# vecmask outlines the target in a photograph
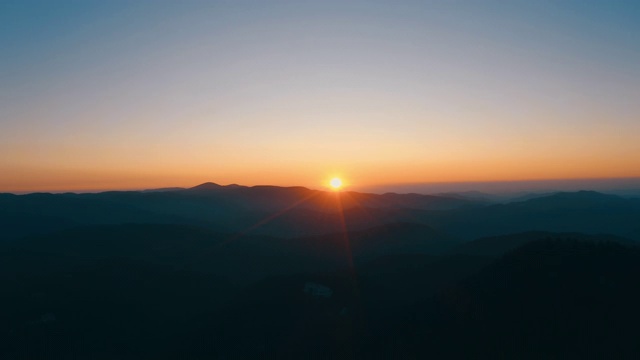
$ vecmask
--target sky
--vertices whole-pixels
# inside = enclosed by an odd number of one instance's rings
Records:
[[[640,1],[517,1],[117,1],[0,1],[0,191],[39,191],[133,189],[196,185],[205,182],[321,187],[337,175],[351,188],[425,183],[640,177]]]

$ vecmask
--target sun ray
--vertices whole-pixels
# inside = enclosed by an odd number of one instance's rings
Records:
[[[315,191],[310,194],[292,204],[285,208],[275,213],[264,218],[253,225],[243,230],[236,233],[233,237],[219,245],[223,245],[256,229],[285,214],[297,206],[305,202],[318,195],[318,192]]]
[[[317,196],[321,192],[313,191],[312,193],[297,201],[285,208],[273,214],[266,217],[254,224],[250,226],[243,230],[237,232],[220,242],[213,245],[207,249],[201,252],[198,257],[201,258],[211,253],[214,249],[222,247],[238,239],[252,231],[283,215],[297,206]],[[199,261],[195,260],[190,263],[193,264],[198,263]]]
[[[344,248],[347,256],[348,264],[348,269],[354,291],[357,299],[359,296],[358,283],[357,278],[357,274],[351,248],[351,241],[350,239],[342,202],[342,193],[336,193],[335,196],[339,219],[342,231],[341,232],[342,239],[344,244]]]
[[[372,221],[375,219],[374,218],[369,209],[362,205],[362,203],[355,198],[350,192],[344,192],[343,194],[351,200],[352,202],[356,204],[357,208],[361,210],[368,218],[368,219]]]

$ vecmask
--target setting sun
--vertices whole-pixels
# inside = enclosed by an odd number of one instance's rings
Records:
[[[341,179],[339,178],[334,178],[330,180],[330,184],[332,188],[336,190],[342,187],[343,183]]]

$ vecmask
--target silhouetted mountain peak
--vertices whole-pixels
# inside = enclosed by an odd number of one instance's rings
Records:
[[[223,188],[223,186],[212,182],[206,182],[204,183],[190,188],[187,190],[204,190],[219,189]]]
[[[226,185],[222,185],[212,182],[208,182],[189,188],[186,190],[205,191],[219,191],[239,189],[248,188],[247,186],[241,185],[235,183]]]

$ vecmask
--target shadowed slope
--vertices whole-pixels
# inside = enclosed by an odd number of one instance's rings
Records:
[[[456,289],[443,294],[440,299],[441,313],[446,314],[442,328],[436,331],[440,340],[452,336],[466,344],[464,348],[454,347],[454,353],[468,357],[545,358],[632,358],[640,354],[640,347],[637,341],[637,325],[640,321],[640,286],[637,280],[640,275],[640,250],[604,240],[599,242],[574,240],[544,240],[532,242],[516,249]]]

